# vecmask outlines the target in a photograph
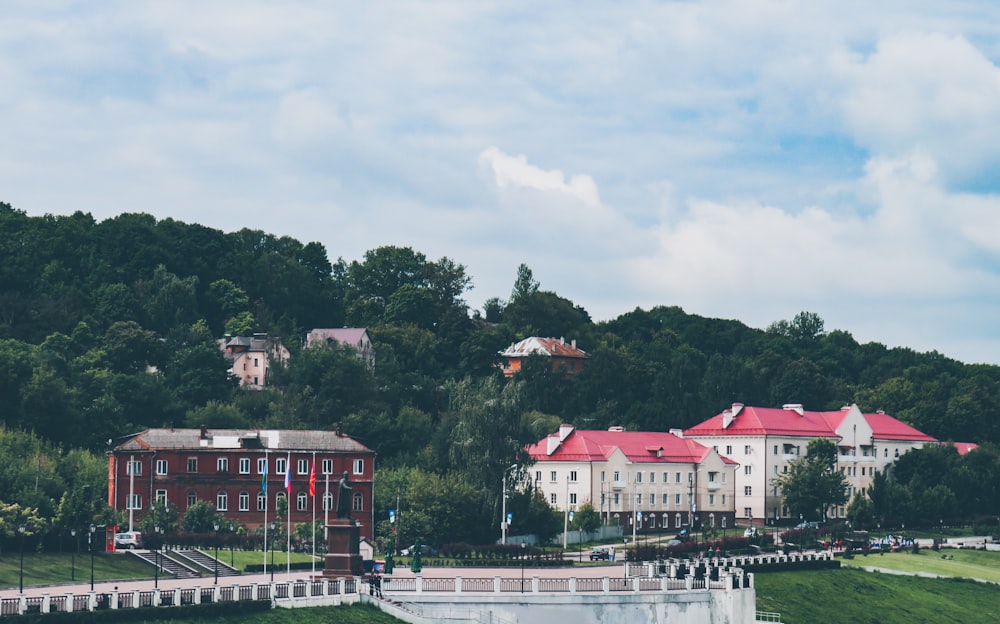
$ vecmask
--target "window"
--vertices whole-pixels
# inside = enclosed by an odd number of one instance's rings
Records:
[[[556,505],[557,501],[557,497],[556,493],[551,493],[550,496],[550,504]]]
[[[239,458],[239,474],[250,474],[250,458]]]
[[[778,455],[778,445],[774,445],[773,448],[773,453],[774,455]]]
[[[732,446],[730,445],[726,445],[726,449],[725,453],[727,456],[732,454]]]
[[[156,475],[168,475],[168,464],[167,460],[156,460]]]
[[[679,493],[675,493],[675,503],[676,507],[681,505],[681,494]]]
[[[681,474],[680,472],[676,472],[675,475],[675,482],[677,483],[681,483]]]
[[[651,507],[655,507],[656,503],[656,497],[655,493],[650,493],[649,496],[649,504]]]
[[[784,465],[782,468],[782,472],[783,474],[787,473],[788,469],[788,465]]]
[[[620,478],[620,471],[615,470],[613,474],[613,481],[618,483],[621,479]]]
[[[722,494],[721,497],[721,505],[724,506],[726,505],[726,494]]]
[[[556,482],[557,480],[557,475],[556,471],[550,471],[550,482]]]
[[[601,471],[600,474],[600,480],[602,483],[605,482],[605,478],[606,474],[605,471]]]
[[[752,511],[750,507],[745,507],[744,510],[744,517],[749,518],[752,516]]]
[[[353,511],[358,512],[363,511],[363,498],[360,493],[356,493],[353,497]]]
[[[885,448],[884,451],[884,457],[887,458],[888,458],[888,448]]]
[[[217,473],[228,473],[228,458],[217,458]]]
[[[714,483],[716,482],[716,478],[718,473],[713,471],[709,471],[708,474],[708,479],[709,483]]]
[[[638,483],[642,483],[642,474],[641,470],[636,472],[635,482]]]
[[[635,498],[635,503],[637,506],[641,506],[642,502],[642,493],[636,493]]]
[[[616,491],[613,495],[613,504],[617,507],[620,503],[620,494]]]
[[[260,475],[265,475],[267,472],[267,458],[257,458],[257,473]]]
[[[572,482],[576,482],[577,480],[577,471],[574,470],[569,472],[569,481]]]
[[[250,497],[249,492],[245,491],[241,491],[239,495],[239,511],[244,512],[249,511],[250,505]]]
[[[662,475],[662,480],[665,485],[669,482],[669,472],[664,471]]]
[[[142,502],[141,495],[137,494],[132,494],[128,496],[127,505],[127,509],[134,510],[142,510]]]
[[[364,459],[356,459],[353,463],[353,474],[358,475],[364,474]]]
[[[745,465],[744,468],[744,474],[747,475],[751,475],[752,473],[752,466],[750,465]]]
[[[220,491],[217,495],[217,504],[216,502],[217,511],[228,511],[228,495],[226,491]]]
[[[287,462],[286,458],[277,458],[275,461],[275,473],[277,474],[284,475],[286,472],[286,462]]]
[[[188,457],[187,460],[187,473],[198,473],[198,461],[196,457]]]
[[[709,504],[710,506],[714,506],[715,504],[715,494],[709,494]]]
[[[536,482],[540,482],[542,478],[542,472],[540,471],[536,471],[535,474],[535,480]]]
[[[197,501],[197,497],[196,492],[192,490],[187,493],[186,502],[187,500],[187,507],[193,506]]]
[[[745,445],[744,450],[744,454],[748,455],[751,454],[751,445]]]
[[[298,459],[297,462],[297,471],[299,475],[304,475],[309,474],[309,459]]]
[[[156,490],[155,499],[157,504],[165,506],[167,502],[167,490],[163,489]]]
[[[675,514],[675,528],[679,528],[682,526],[681,523],[681,515],[682,514],[679,513]]]
[[[332,459],[322,459],[322,474],[329,475],[333,473],[333,463]]]
[[[650,471],[649,476],[649,482],[651,483],[655,483],[655,473],[654,471]]]
[[[142,472],[142,468],[140,460],[130,460],[126,465],[126,474],[133,476],[141,476]]]
[[[745,486],[744,489],[744,495],[747,496],[752,496],[752,486]]]
[[[255,368],[258,367],[259,367],[259,358],[254,358],[254,364],[253,364]]]
[[[258,493],[257,498],[257,511],[263,511],[267,509],[267,498],[263,491]]]
[[[333,494],[328,492],[324,494],[323,501],[323,511],[329,511],[333,510]]]
[[[308,498],[306,492],[298,492],[297,499],[297,511],[306,511],[308,508]]]
[[[575,493],[570,493],[569,496],[569,501],[570,505],[576,505],[577,503],[577,494]]]
[[[665,492],[662,495],[661,502],[663,506],[668,506],[669,502],[669,494]]]

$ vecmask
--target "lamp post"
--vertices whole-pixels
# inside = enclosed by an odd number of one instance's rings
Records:
[[[161,527],[157,525],[154,528],[154,544],[156,548],[155,552],[154,575],[154,589],[158,589],[158,573],[160,566],[160,550],[161,546],[160,541]]]
[[[276,529],[276,523],[272,521],[270,526],[271,530],[271,539],[272,543],[268,545],[270,549],[271,569],[270,575],[271,575],[270,581],[273,585],[274,579],[274,551],[273,547],[274,533]]]
[[[521,554],[521,593],[524,594],[524,569],[525,563],[524,561],[526,548],[526,544],[523,540],[520,544],[522,553]]]
[[[88,548],[90,551],[91,564],[90,568],[90,584],[91,592],[94,592],[94,560],[93,537],[97,527],[92,523],[89,528],[88,541]]]
[[[510,471],[517,468],[517,464],[513,464],[504,470],[502,482],[502,506],[501,529],[501,544],[506,545],[506,536],[508,528],[507,523],[506,501],[507,497],[507,477]]]
[[[214,584],[218,585],[218,573],[219,541],[219,536],[218,532],[221,525],[217,522],[213,524],[215,532],[215,559]]]
[[[19,525],[17,530],[19,534],[20,548],[20,570],[19,593],[23,595],[23,566],[24,556],[23,558],[24,550],[24,543],[25,525]]]
[[[75,553],[78,548],[78,544],[76,538],[77,532],[75,528],[71,530],[71,535],[73,538],[74,543],[74,547],[72,551],[71,562],[71,581],[75,581]]]

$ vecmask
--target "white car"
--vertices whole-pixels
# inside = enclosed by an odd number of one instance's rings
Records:
[[[137,548],[141,546],[141,532],[135,531],[128,531],[120,533],[116,533],[115,538],[115,544],[116,548],[133,549]]]
[[[754,527],[750,527],[744,530],[744,537],[750,538],[752,537],[756,537],[757,535],[757,529]]]

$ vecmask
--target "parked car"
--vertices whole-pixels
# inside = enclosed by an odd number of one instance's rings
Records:
[[[804,521],[795,526],[796,529],[804,529],[811,528],[816,529],[820,528],[820,523],[813,521]]]
[[[610,553],[608,548],[600,547],[596,547],[591,549],[590,558],[591,561],[604,560],[610,560]]]
[[[426,544],[420,545],[420,552],[421,556],[433,556],[437,554],[437,550],[431,546]],[[400,554],[404,556],[411,556],[415,552],[416,544],[415,544],[400,550]]]
[[[665,543],[667,547],[675,546],[679,545],[683,543],[681,540],[676,539],[672,539]]]
[[[127,532],[115,533],[115,547],[119,549],[133,549],[141,547],[142,541],[141,532],[135,531],[125,531]]]
[[[748,527],[744,532],[744,537],[750,538],[757,537],[758,533],[756,527]]]

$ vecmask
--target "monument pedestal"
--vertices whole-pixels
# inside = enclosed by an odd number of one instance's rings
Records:
[[[327,553],[324,560],[325,565],[323,573],[323,578],[331,578],[360,577],[362,573],[362,559],[360,553],[360,526],[352,520],[338,519],[330,522],[327,526]]]

